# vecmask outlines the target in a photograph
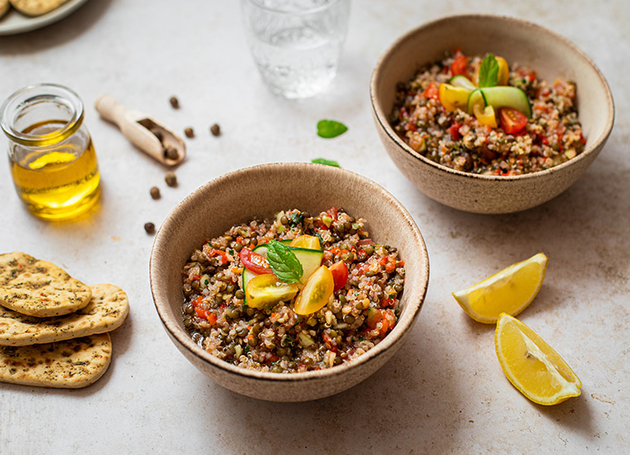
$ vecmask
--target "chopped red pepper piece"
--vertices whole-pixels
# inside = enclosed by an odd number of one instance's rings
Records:
[[[439,97],[439,91],[438,86],[435,82],[431,82],[428,87],[424,90],[423,95],[425,98],[429,98],[438,99]]]
[[[458,55],[455,59],[451,67],[451,72],[453,76],[457,75],[461,75],[468,76],[468,64],[469,58],[463,55]]]
[[[461,137],[459,133],[459,129],[461,125],[457,124],[459,123],[454,123],[451,127],[447,128],[449,133],[452,137],[454,141],[458,141]]]
[[[227,253],[225,251],[213,248],[211,248],[209,252],[210,257],[216,256],[220,256],[221,258],[221,264],[226,264],[228,261]]]

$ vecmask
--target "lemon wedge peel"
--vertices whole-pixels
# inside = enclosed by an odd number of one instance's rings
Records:
[[[563,358],[537,334],[526,325],[504,312],[500,316],[495,333],[495,348],[498,360],[505,375],[512,385],[531,401],[540,405],[551,406],[580,395],[582,384],[580,380]]]
[[[539,253],[528,259],[511,265],[476,284],[464,290],[452,293],[455,299],[466,313],[477,322],[492,324],[496,323],[501,313],[507,313],[513,316],[520,314],[533,300],[538,293],[544,280],[548,263],[548,257],[543,253]]]

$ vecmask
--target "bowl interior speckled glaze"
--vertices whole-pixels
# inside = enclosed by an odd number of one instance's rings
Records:
[[[177,347],[198,369],[224,387],[248,396],[271,401],[303,401],[317,399],[340,392],[362,381],[382,366],[397,350],[415,322],[426,294],[429,269],[427,251],[421,234],[413,219],[401,204],[379,185],[350,171],[333,167],[306,163],[277,163],[243,169],[222,176],[202,186],[187,197],[169,214],[156,235],[150,261],[150,283],[156,308],[167,333]],[[194,342],[184,329],[182,320],[183,284],[182,271],[192,252],[205,241],[222,234],[232,226],[259,217],[270,218],[280,210],[297,208],[316,214],[333,206],[343,207],[349,214],[367,219],[370,236],[378,242],[397,247],[406,267],[406,281],[400,304],[401,308],[399,321],[381,343],[354,361],[327,369],[297,374],[281,374],[240,369],[211,355]]]
[[[404,174],[426,195],[446,205],[462,210],[479,213],[509,213],[533,207],[554,198],[577,180],[600,152],[612,129],[614,121],[614,102],[605,78],[589,58],[568,40],[544,28],[522,20],[492,15],[462,15],[448,17],[425,24],[407,33],[390,46],[377,65],[372,76],[370,91],[373,114],[379,135],[389,155]],[[483,55],[490,52],[535,70],[540,77],[552,83],[557,78],[575,81],[577,85],[577,104],[579,117],[587,142],[585,151],[572,160],[548,170],[517,176],[508,177],[479,175],[454,170],[431,161],[409,147],[395,132],[388,121],[395,99],[396,83],[409,81],[423,65],[444,59],[445,53],[460,47],[465,55]]]

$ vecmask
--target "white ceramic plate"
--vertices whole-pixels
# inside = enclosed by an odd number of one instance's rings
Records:
[[[0,35],[8,35],[22,33],[43,27],[60,20],[73,12],[85,3],[88,0],[71,0],[46,14],[35,17],[25,16],[12,8],[4,17],[0,18]]]

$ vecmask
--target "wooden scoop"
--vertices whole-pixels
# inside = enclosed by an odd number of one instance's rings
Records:
[[[186,157],[186,147],[184,141],[175,133],[153,118],[141,112],[133,111],[127,109],[109,94],[100,94],[95,101],[95,108],[103,118],[117,125],[125,137],[141,150],[165,165],[173,166],[179,163]]]

